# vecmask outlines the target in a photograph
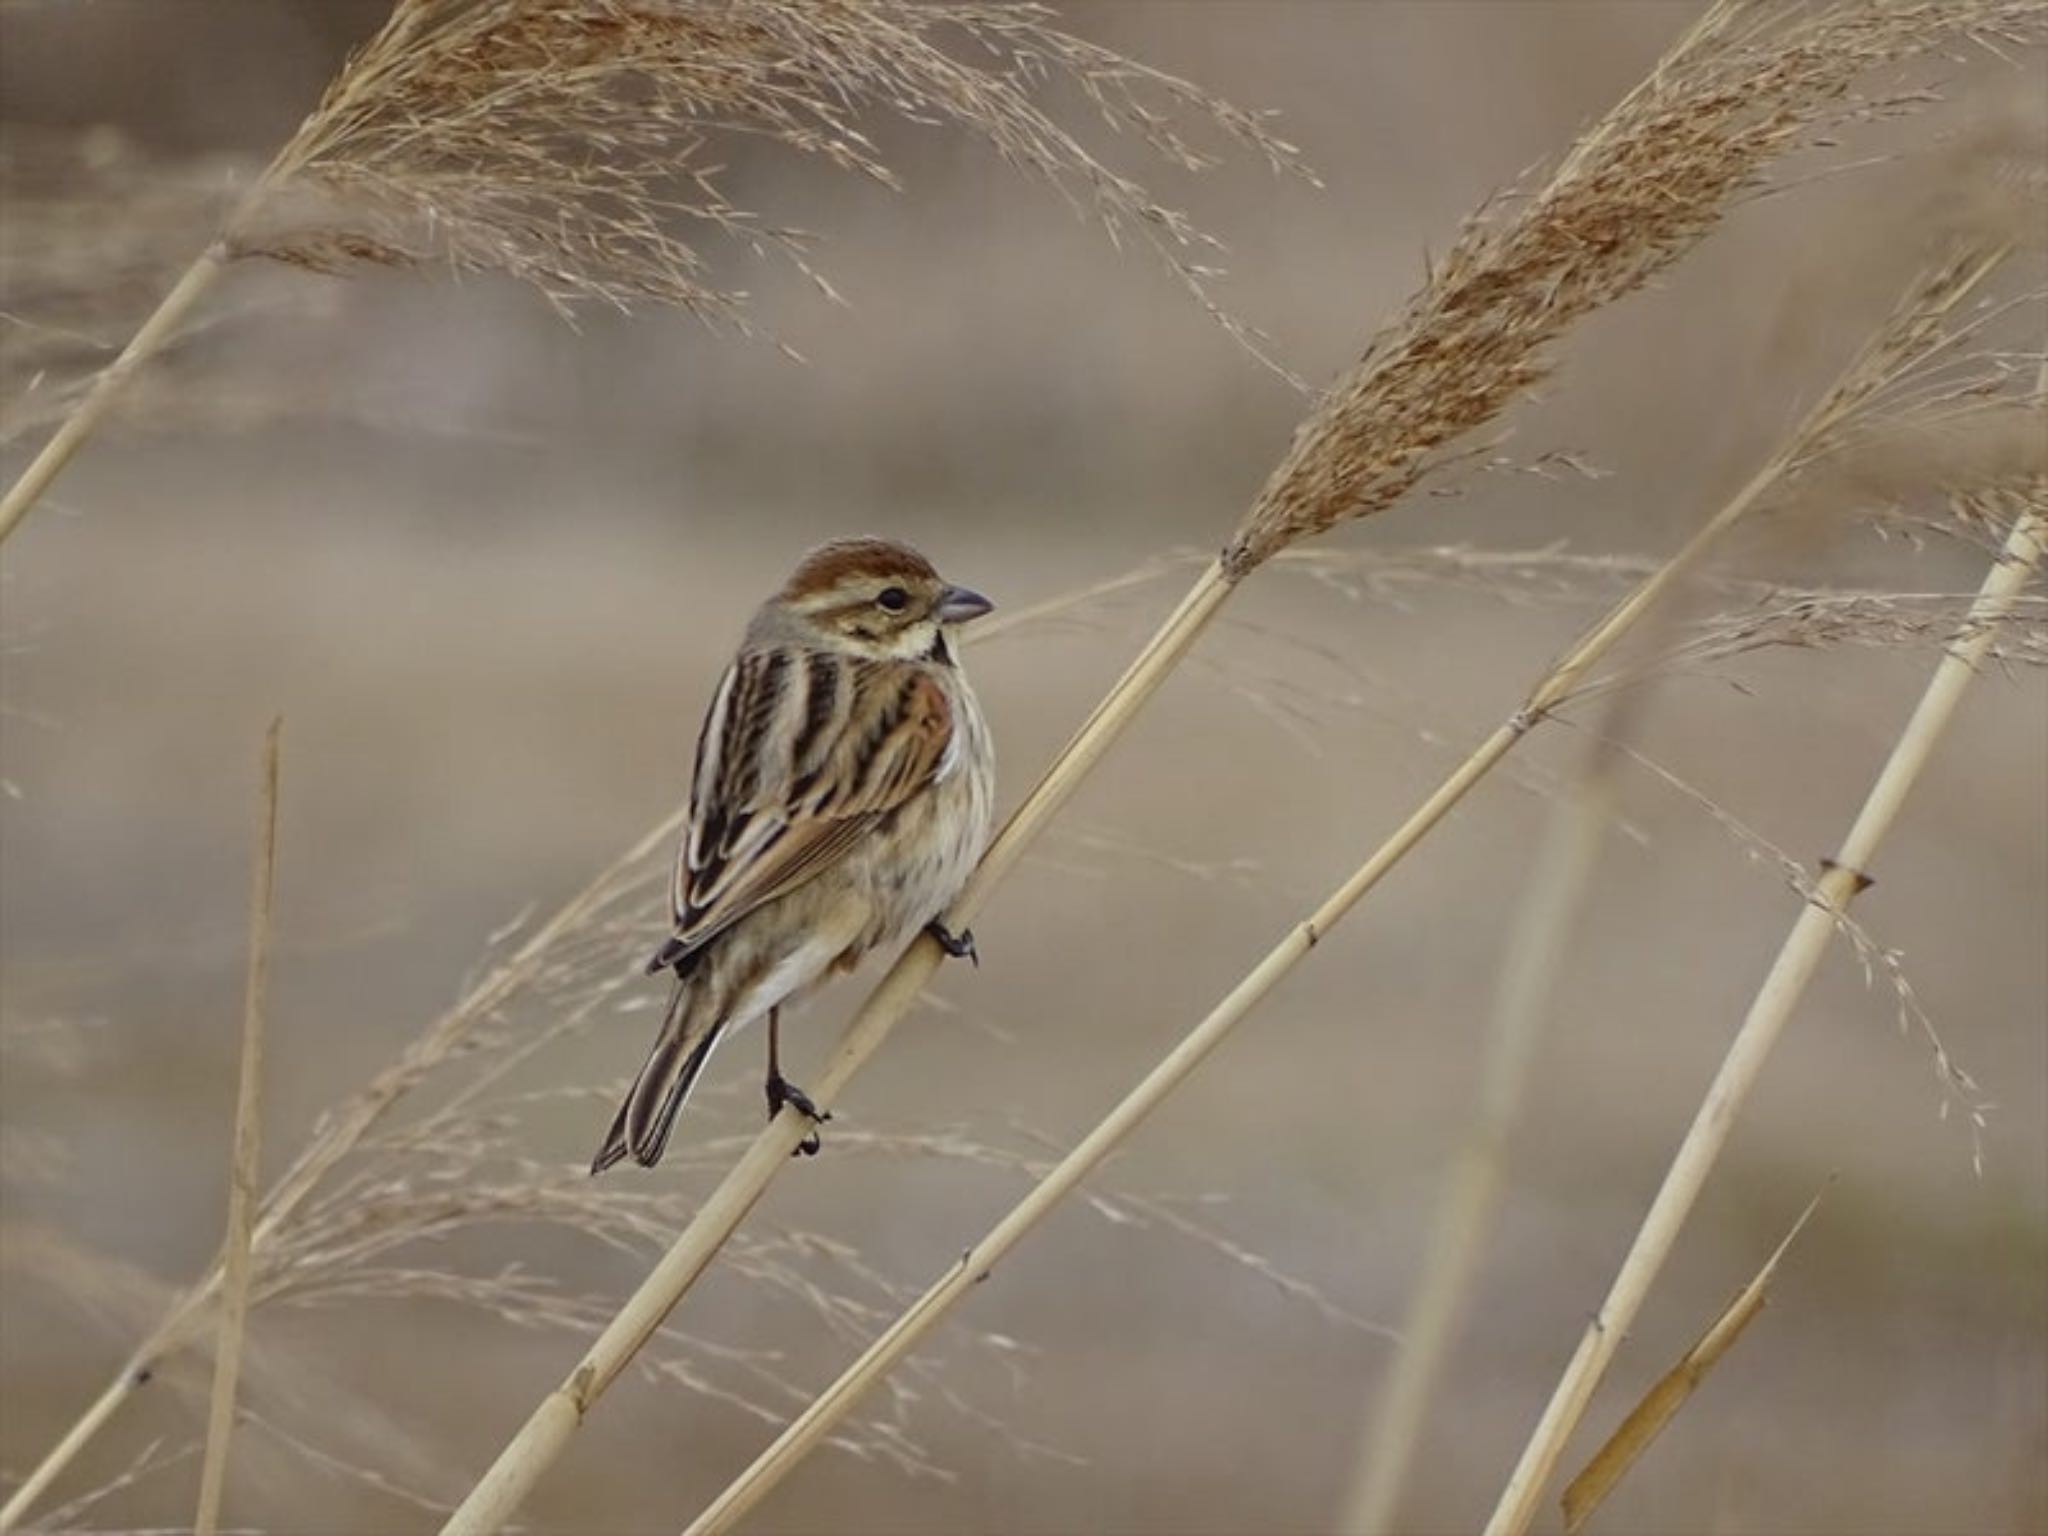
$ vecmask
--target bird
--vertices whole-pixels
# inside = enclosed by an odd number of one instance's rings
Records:
[[[766,1095],[770,1119],[791,1104],[815,1122],[798,1151],[815,1153],[824,1113],[779,1070],[779,1011],[876,950],[925,929],[952,955],[980,962],[971,931],[953,934],[938,920],[981,857],[994,813],[994,749],[988,726],[956,655],[956,629],[994,608],[980,592],[944,581],[928,559],[899,541],[859,536],[812,549],[753,616],[711,699],[697,743],[688,814],[670,885],[671,932],[647,964],[647,973],[673,972],[672,994],[659,1032],[590,1166],[595,1175],[628,1157],[651,1168],[665,1152],[674,1124],[719,1041],[760,1018],[768,1020]]]

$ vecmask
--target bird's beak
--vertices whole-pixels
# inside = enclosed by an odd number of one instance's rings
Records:
[[[944,589],[937,610],[937,617],[944,623],[963,623],[986,614],[996,606],[991,600],[974,590],[957,586],[949,586]]]

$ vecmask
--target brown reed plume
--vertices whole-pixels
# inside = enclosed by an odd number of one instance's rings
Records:
[[[215,239],[73,409],[0,502],[3,541],[104,417],[132,375],[165,347],[218,277],[238,259],[264,256],[328,274],[377,265],[504,273],[532,285],[556,305],[662,303],[742,326],[744,294],[716,271],[704,237],[728,236],[755,250],[775,248],[806,266],[804,236],[727,198],[717,157],[743,141],[766,141],[892,186],[897,180],[862,125],[873,112],[942,125],[985,140],[1013,168],[1051,183],[1116,237],[1128,234],[1152,246],[1210,313],[1255,352],[1258,339],[1211,298],[1203,256],[1214,244],[1183,215],[1098,158],[1036,98],[1054,81],[1073,85],[1105,121],[1175,167],[1198,169],[1210,163],[1177,126],[1196,117],[1279,168],[1299,169],[1293,150],[1257,115],[1058,28],[1045,7],[976,0],[937,6],[909,0],[397,0],[383,28],[347,61],[318,104],[240,199]]]
[[[1386,507],[1418,482],[1450,446],[1542,379],[1549,367],[1544,348],[1583,315],[1633,291],[1698,241],[1740,195],[1756,189],[1769,163],[1816,129],[1881,112],[1886,103],[1852,98],[1849,87],[1874,69],[1969,37],[1993,45],[2037,38],[2044,24],[2041,0],[1874,0],[1806,0],[1790,4],[1738,0],[1712,5],[1675,49],[1579,142],[1543,186],[1504,193],[1479,211],[1401,315],[1374,336],[1361,361],[1302,427],[1224,556],[1229,570],[1241,575],[1293,540]]]
[[[2037,34],[2048,26],[2048,0],[1980,0],[1963,6],[1830,0],[1791,8],[1721,0],[1613,113],[1589,131],[1541,191],[1494,205],[1311,416],[1237,532],[1042,775],[945,919],[957,932],[1180,661],[1244,576],[1294,541],[1384,508],[1446,459],[1452,440],[1489,421],[1545,370],[1545,347],[1574,320],[1639,286],[1706,234],[1737,194],[1757,186],[1767,164],[1817,128],[1859,115],[1845,93],[1861,72],[1973,34],[1988,38]],[[453,1533],[493,1532],[507,1521],[643,1343],[706,1268],[805,1135],[801,1117],[786,1112],[768,1126],[565,1380],[539,1403],[444,1529]],[[945,1306],[1135,1124],[1321,935],[1319,910],[1084,1142],[968,1263],[939,1283],[847,1375],[829,1407],[835,1417]],[[1774,461],[1724,513],[1578,646],[1518,715],[1445,784],[1327,906],[1341,915],[1478,782],[1682,573],[1712,538],[1744,513],[1786,466]],[[912,1004],[939,961],[936,943],[917,940],[870,994],[809,1089],[828,1108]],[[818,1404],[749,1475],[753,1495],[822,1434],[827,1412]],[[745,1506],[723,1501],[703,1518],[715,1525]]]

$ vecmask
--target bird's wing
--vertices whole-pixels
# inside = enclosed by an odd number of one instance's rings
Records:
[[[661,963],[671,963],[765,903],[786,894],[843,859],[861,837],[941,775],[949,761],[954,722],[947,692],[926,668],[913,663],[871,661],[816,652],[775,649],[742,653],[722,678],[699,741],[689,821],[671,888],[676,931]]]

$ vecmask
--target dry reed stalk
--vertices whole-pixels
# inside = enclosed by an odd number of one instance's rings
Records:
[[[317,105],[239,200],[220,231],[0,500],[2,542],[106,416],[136,371],[161,351],[213,283],[238,259],[263,256],[328,274],[375,266],[506,273],[535,287],[560,309],[578,301],[668,304],[743,327],[742,294],[715,280],[707,257],[677,229],[692,226],[787,255],[809,274],[800,233],[764,223],[723,196],[708,146],[721,134],[766,139],[893,187],[897,180],[859,124],[870,109],[977,134],[1014,167],[1051,183],[1116,235],[1128,229],[1155,249],[1208,311],[1257,356],[1260,340],[1208,296],[1208,270],[1191,255],[1214,245],[1188,219],[1100,161],[1033,97],[1051,79],[1070,81],[1105,120],[1172,165],[1196,170],[1212,162],[1180,136],[1177,120],[1197,116],[1278,168],[1300,171],[1293,151],[1265,123],[1188,83],[1056,29],[1044,7],[975,0],[936,6],[905,0],[397,0],[383,28],[350,58]]]
[[[1027,796],[944,921],[958,930],[1181,658],[1241,579],[1292,543],[1386,507],[1446,460],[1440,450],[1494,417],[1547,371],[1546,348],[1576,319],[1635,290],[1696,243],[1774,159],[1820,122],[1860,115],[1839,102],[1859,73],[1967,35],[2048,29],[2048,0],[1974,0],[1963,7],[1836,0],[1769,11],[1743,0],[1718,0],[1649,76],[1581,141],[1541,191],[1475,218],[1419,294],[1312,413],[1233,537]],[[807,1133],[803,1117],[787,1111],[767,1126],[577,1366],[535,1408],[443,1529],[449,1534],[494,1531],[510,1518],[599,1398],[707,1266]],[[1458,802],[1765,490],[1793,461],[1771,463],[1715,519],[1577,646],[1530,697],[1309,921],[1297,928],[1127,1101],[1157,1102],[1249,1007],[1317,941],[1322,920],[1338,918]],[[942,953],[925,937],[909,946],[856,1012],[811,1093],[827,1109],[915,1000]],[[1805,421],[1811,433],[1832,425],[1861,400],[1838,388]],[[1091,1137],[1051,1177],[1064,1177]]]
[[[1486,1527],[1487,1536],[1518,1536],[1532,1521],[1545,1486],[1616,1349],[1642,1306],[1783,1027],[1788,1022],[1851,901],[1870,882],[1869,865],[1992,643],[1997,624],[2029,578],[2048,544],[2048,478],[2036,481],[1982,587],[1971,616],[1971,632],[1944,656],[1833,860],[1829,861],[1765,979],[1730,1047],[1606,1296],[1566,1368]]]
[[[1481,1063],[1479,1101],[1436,1214],[1426,1255],[1402,1324],[1393,1366],[1376,1402],[1353,1482],[1342,1502],[1337,1529],[1352,1536],[1389,1532],[1427,1410],[1470,1294],[1471,1281],[1499,1202],[1509,1142],[1568,948],[1580,920],[1613,813],[1616,721],[1630,695],[1617,695],[1605,727],[1594,733],[1568,792],[1553,802],[1544,837],[1518,907],[1495,991]]]
[[[262,784],[257,843],[252,865],[248,953],[235,1126],[230,1171],[227,1227],[221,1261],[223,1275],[214,1368],[195,1528],[196,1536],[215,1536],[222,1502],[253,1271],[252,1253],[262,1105],[262,1069],[276,855],[281,717],[267,729],[262,756]]]
[[[1360,867],[1278,943],[1058,1164],[826,1388],[687,1528],[687,1536],[710,1536],[731,1527],[817,1445],[866,1390],[878,1383],[995,1264],[1136,1129],[1353,907],[1535,727],[1576,692],[1593,667],[1654,610],[1658,600],[1697,566],[1714,542],[1809,462],[1815,450],[1942,338],[1944,321],[2005,257],[2001,251],[1958,258],[1914,283],[1898,310],[1740,492],[1538,679],[1522,707],[1501,724]],[[458,1527],[465,1532],[494,1528],[481,1524]]]
[[[1682,1359],[1651,1388],[1564,1492],[1563,1505],[1567,1536],[1575,1536],[1767,1304],[1769,1288],[1780,1264],[1817,1209],[1827,1190],[1825,1186],[1814,1196],[1755,1276],[1742,1288]]]

